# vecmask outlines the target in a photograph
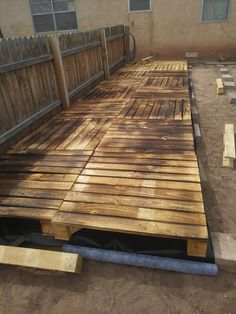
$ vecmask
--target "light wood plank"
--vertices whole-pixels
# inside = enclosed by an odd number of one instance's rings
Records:
[[[46,270],[50,270],[66,272],[73,273],[80,273],[82,268],[82,257],[76,254],[52,251],[34,249],[28,248],[16,247],[4,246],[0,246],[0,263],[3,264],[25,267],[37,268]]]

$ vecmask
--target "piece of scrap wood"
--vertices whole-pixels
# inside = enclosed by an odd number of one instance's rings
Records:
[[[47,270],[61,271],[65,272],[76,273],[80,273],[82,266],[82,257],[76,254],[52,251],[35,249],[18,247],[6,246],[0,246],[0,263],[3,264],[19,266],[26,267],[37,268]]]
[[[140,64],[144,64],[149,63],[153,60],[153,57],[151,56],[144,58],[140,60]]]
[[[223,82],[221,78],[217,78],[219,79],[216,79],[217,89],[217,94],[220,95],[224,94],[224,86]]]
[[[223,166],[226,167],[233,167],[234,165],[234,161],[236,157],[235,146],[235,145],[234,124],[225,124],[224,143],[223,162]]]

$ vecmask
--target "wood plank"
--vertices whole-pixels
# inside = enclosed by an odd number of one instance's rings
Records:
[[[13,188],[0,187],[0,195],[2,196],[6,196],[27,197],[46,199],[51,199],[62,200],[65,198],[67,191],[65,190],[57,190],[43,189],[25,188],[21,188],[17,187]]]
[[[5,188],[24,188],[43,189],[47,189],[66,190],[70,190],[73,185],[73,182],[61,182],[41,181],[37,181],[15,180],[0,180],[0,186],[2,186]]]
[[[38,268],[40,269],[58,271],[73,273],[80,273],[82,268],[82,257],[76,254],[52,251],[43,250],[27,248],[17,247],[4,246],[0,246],[0,263],[2,264],[19,266],[24,267]]]
[[[158,173],[154,173],[133,171],[104,170],[96,169],[87,169],[87,168],[81,173],[84,175],[88,175],[93,176],[91,175],[100,176],[106,176],[124,178],[134,178],[146,180],[150,179],[155,180],[165,180],[174,181],[197,182],[195,183],[200,182],[200,178],[199,175],[194,175],[176,174]]]
[[[61,207],[59,212],[77,213],[82,214],[104,216],[125,218],[129,218],[141,220],[153,221],[174,223],[195,225],[199,225],[206,226],[206,220],[205,215],[201,213],[183,212],[174,211],[166,210],[158,210],[150,208],[145,208],[132,206],[126,206],[106,204],[93,203],[73,202],[65,201]]]
[[[65,199],[66,201],[91,203],[106,204],[126,206],[130,204],[137,207],[151,208],[160,209],[172,210],[181,211],[193,212],[204,213],[204,208],[202,202],[183,201],[175,200],[170,200],[160,199],[156,198],[154,202],[152,198],[147,198],[135,196],[115,195],[93,193],[73,192],[68,192],[68,193]]]
[[[206,226],[197,226],[177,224],[161,223],[154,221],[139,220],[131,219],[108,217],[94,215],[78,214],[72,213],[58,212],[54,218],[53,221],[54,224],[65,224],[73,226],[80,226],[84,228],[102,230],[117,232],[136,234],[141,234],[155,237],[168,235],[169,237],[182,238],[190,238],[207,239],[208,235]]]
[[[55,209],[35,208],[27,207],[7,206],[0,206],[0,217],[11,218],[23,218],[34,219],[42,220],[40,219],[51,220],[54,216],[56,212],[56,210]]]
[[[223,95],[224,93],[224,87],[223,80],[221,78],[217,78],[219,79],[216,79],[217,89],[217,94],[219,95]]]
[[[80,183],[74,185],[71,191],[76,191],[88,193],[96,193],[114,195],[138,196],[143,197],[147,197],[157,199],[161,198],[166,199],[170,199],[186,201],[194,201],[203,202],[201,192],[197,192],[182,190],[175,190],[163,189],[147,187],[138,186],[138,187],[133,186],[115,185],[110,184],[110,186],[103,184],[84,184]]]
[[[195,174],[199,175],[199,171],[198,168],[194,168],[176,167],[165,166],[149,165],[140,165],[128,163],[127,164],[123,163],[96,163],[90,162],[86,165],[85,169],[102,169],[106,170],[106,169],[110,170],[114,169],[115,170],[122,170],[146,172],[150,172],[155,173],[155,172],[162,173],[185,174],[191,174],[195,175]]]
[[[225,124],[224,142],[224,154],[223,152],[224,159],[230,159],[233,161],[236,157],[235,142],[234,125],[232,124]]]
[[[131,178],[122,177],[116,176],[118,177],[106,176],[99,176],[99,174],[96,174],[92,175],[80,175],[77,180],[77,182],[81,183],[102,184],[114,185],[114,186],[118,185],[127,186],[132,186],[141,187],[139,186],[150,188],[157,188],[164,189],[164,188],[172,190],[182,190],[197,191],[201,191],[201,187],[200,183],[195,183],[183,181],[168,181],[152,179],[134,178],[131,175]]]
[[[44,199],[40,198],[20,197],[12,197],[0,196],[0,206],[25,207],[39,208],[52,209],[58,209],[60,206],[62,202],[62,200]]]

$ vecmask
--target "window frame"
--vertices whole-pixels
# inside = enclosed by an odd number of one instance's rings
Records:
[[[132,10],[131,12],[130,7],[130,1],[132,0],[128,0],[128,13],[137,13],[148,12],[152,12],[152,0],[149,0],[150,5],[150,9],[148,10],[138,10],[134,11]]]
[[[75,5],[75,9],[74,10],[60,11],[55,11],[53,5],[53,0],[50,0],[51,5],[52,9],[52,12],[44,13],[38,13],[36,14],[32,12],[31,3],[30,5],[30,0],[29,1],[29,5],[31,13],[32,20],[34,28],[35,33],[40,34],[47,33],[51,33],[68,32],[73,32],[78,30],[78,23],[76,5],[76,1],[74,0]],[[56,16],[57,13],[71,13],[74,12],[76,16],[76,18],[77,28],[73,29],[59,30],[57,29]],[[36,31],[36,28],[34,22],[33,16],[39,16],[48,15],[46,14],[51,14],[53,17],[53,21],[55,30],[53,31],[46,31],[40,32]]]
[[[202,0],[201,3],[201,22],[204,23],[216,23],[214,22],[222,23],[229,22],[230,20],[231,12],[232,4],[232,0],[228,0],[230,1],[229,3],[229,7],[227,19],[221,20],[215,19],[207,20],[203,20],[203,16],[204,2],[206,0]]]

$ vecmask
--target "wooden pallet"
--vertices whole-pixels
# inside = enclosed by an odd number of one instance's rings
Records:
[[[83,228],[187,240],[187,254],[202,257],[206,255],[208,235],[197,160],[194,148],[191,114],[188,91],[186,62],[168,62],[154,61],[144,65],[127,66],[113,75],[110,80],[104,81],[73,104],[70,108],[59,113],[37,130],[33,132],[11,148],[7,154],[0,156],[0,217],[11,217],[34,218],[41,222],[43,232],[61,239],[69,239],[72,233]]]

